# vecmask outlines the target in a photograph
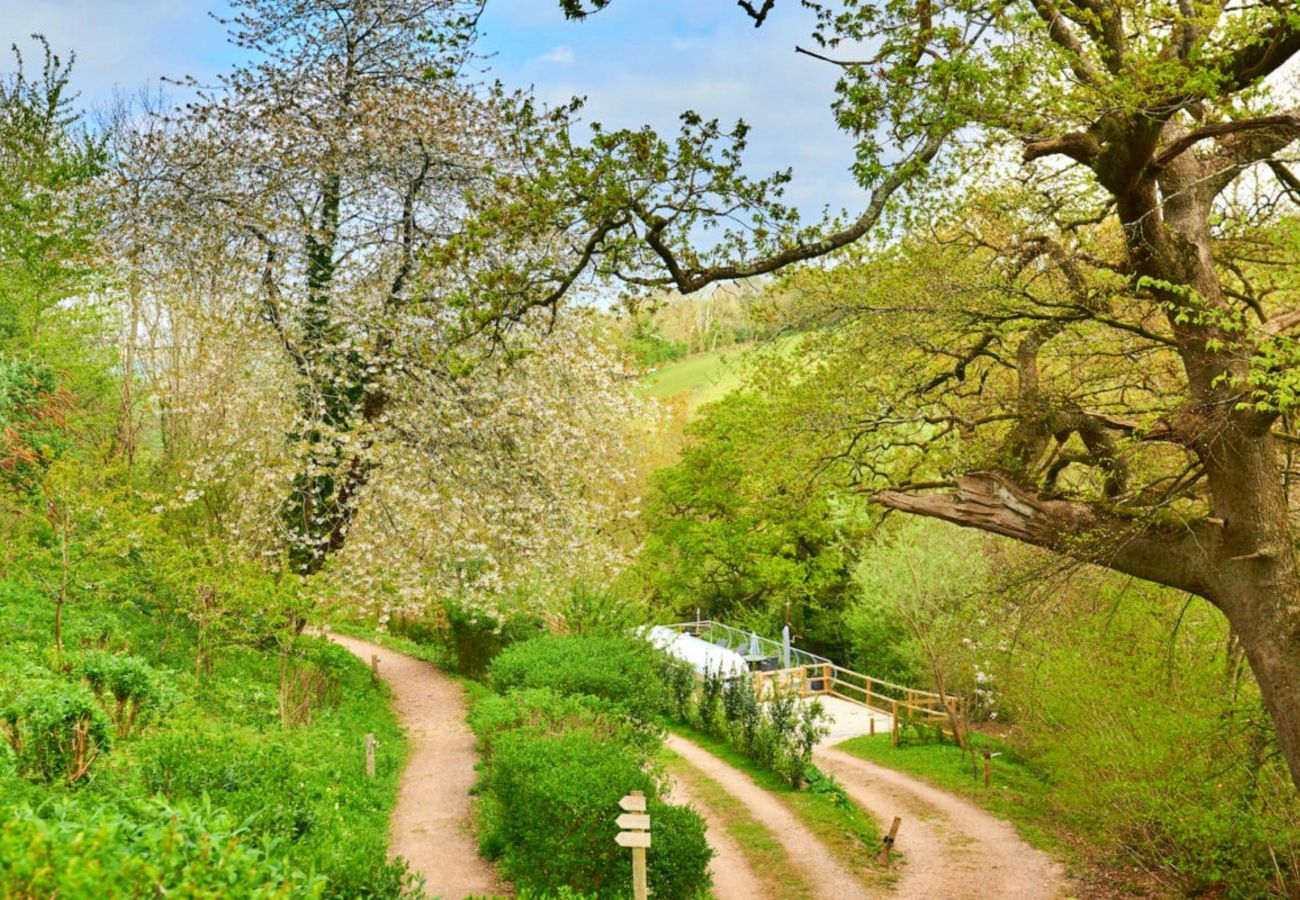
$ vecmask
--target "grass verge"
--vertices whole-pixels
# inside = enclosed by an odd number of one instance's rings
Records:
[[[423,661],[428,662],[448,674],[454,674],[447,651],[441,646],[419,643],[409,638],[392,634],[365,622],[342,621],[328,623],[331,632],[368,641]]]
[[[978,774],[972,770],[971,758],[953,744],[943,743],[904,745],[894,749],[888,734],[854,738],[836,745],[837,749],[889,768],[915,776],[945,791],[966,798],[995,815],[1012,823],[1027,842],[1040,849],[1055,852],[1069,852],[1072,848],[1065,840],[1051,799],[1051,785],[1043,776],[1001,742],[979,734],[971,735],[977,754],[986,749],[996,755],[990,760],[991,786],[984,788],[982,775],[983,759],[978,759]]]
[[[665,747],[659,754],[666,771],[691,794],[691,799],[707,809],[710,818],[721,824],[724,831],[738,846],[754,874],[763,884],[763,896],[790,898],[796,900],[813,896],[811,888],[794,866],[787,851],[766,827],[752,817],[743,803],[730,794],[715,781]]]
[[[834,794],[792,790],[787,783],[773,773],[761,768],[720,739],[675,722],[668,722],[664,725],[669,731],[697,744],[729,765],[745,773],[759,786],[776,795],[848,870],[866,882],[883,883],[890,877],[875,865],[875,855],[879,846],[880,834],[875,822],[851,801],[843,806]]]

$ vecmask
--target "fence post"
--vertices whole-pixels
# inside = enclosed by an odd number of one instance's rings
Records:
[[[891,709],[892,745],[896,748],[899,744],[898,701],[891,699]]]
[[[372,733],[367,733],[365,739],[365,755],[366,775],[371,778],[375,777],[376,765],[375,749],[377,745],[377,741]]]
[[[891,864],[891,851],[896,839],[901,823],[901,818],[896,816],[893,820],[890,830],[882,839],[882,846],[879,857],[879,861],[885,868],[889,868]]]

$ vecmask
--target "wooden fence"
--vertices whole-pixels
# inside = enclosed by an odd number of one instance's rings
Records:
[[[940,694],[895,683],[846,669],[825,658],[722,623],[698,619],[694,621],[674,624],[668,627],[742,654],[749,660],[761,658],[786,661],[789,667],[771,671],[753,671],[754,687],[759,699],[770,699],[777,690],[794,691],[802,697],[832,696],[891,716],[893,739],[898,744],[899,719],[931,728],[937,727],[955,738],[950,715]],[[946,699],[960,713],[961,699],[950,696]]]
[[[757,671],[752,673],[755,692],[760,699],[769,699],[778,691],[792,691],[803,697],[832,696],[891,716],[894,743],[898,741],[899,720],[918,721],[922,726],[942,728],[947,734],[953,734],[949,713],[940,694],[898,684],[858,673],[831,663],[816,663],[767,672]],[[959,704],[958,698],[948,697],[948,703]]]

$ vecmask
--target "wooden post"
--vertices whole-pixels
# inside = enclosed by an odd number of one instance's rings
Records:
[[[828,694],[832,694],[832,666],[829,664],[823,664],[823,688],[822,693]]]
[[[891,701],[891,733],[892,745],[896,748],[899,744],[898,702],[897,700]]]
[[[648,894],[646,848],[637,846],[632,848],[633,878],[634,900],[647,900]]]
[[[991,784],[991,751],[988,749],[984,749],[983,753],[984,765],[983,774],[984,788],[989,788]]]
[[[869,736],[875,737],[875,725],[874,714],[869,719]]]
[[[366,776],[372,778],[375,776],[376,768],[376,755],[375,755],[377,743],[373,733],[367,733],[365,740],[365,754]]]
[[[879,861],[881,865],[888,869],[891,864],[891,851],[896,841],[897,834],[901,824],[901,818],[896,816],[893,820],[890,830],[882,839],[882,846],[879,857]]]
[[[625,813],[617,817],[616,824],[622,829],[614,840],[621,846],[632,848],[632,857],[634,900],[647,900],[648,894],[646,851],[651,844],[649,815],[645,815],[646,803],[643,791],[632,791],[618,802]]]
[[[379,677],[378,672],[379,662],[377,654],[372,654],[371,662],[372,678],[378,680]]]

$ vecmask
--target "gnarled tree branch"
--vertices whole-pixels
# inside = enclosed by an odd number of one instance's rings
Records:
[[[1097,504],[1061,499],[1025,489],[1001,472],[983,471],[959,476],[955,491],[936,494],[917,494],[888,489],[875,495],[876,501],[891,509],[930,517],[1003,536],[1057,552],[1081,561],[1096,563],[1135,576],[1203,596],[1213,595],[1216,576],[1211,562],[1221,539],[1222,525],[1206,518],[1177,529],[1149,526],[1114,515]]]

